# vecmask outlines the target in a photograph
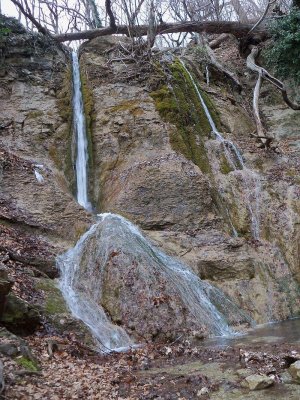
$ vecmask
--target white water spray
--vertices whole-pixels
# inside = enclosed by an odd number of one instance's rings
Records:
[[[167,290],[175,296],[184,306],[186,314],[192,323],[200,328],[205,327],[210,335],[229,335],[234,333],[227,323],[237,324],[246,322],[251,323],[250,319],[218,289],[203,281],[190,271],[186,265],[162,252],[141,234],[137,227],[119,215],[111,214],[99,214],[99,221],[90,228],[81,238],[73,249],[58,257],[57,264],[61,271],[60,287],[64,297],[73,314],[80,319],[89,327],[96,338],[102,351],[109,349],[115,350],[126,349],[134,344],[123,328],[112,323],[101,306],[104,276],[108,268],[111,268],[111,254],[118,254],[118,261],[127,267],[134,265],[143,276],[144,282],[150,286],[145,288],[145,296],[151,289],[151,285],[155,284],[155,277],[160,276],[168,285]],[[136,310],[126,309],[126,314],[130,316]],[[153,314],[148,316],[149,320],[155,319],[155,308]],[[120,289],[122,284],[120,280]]]
[[[77,53],[73,51],[72,56],[73,78],[73,104],[74,126],[76,137],[77,148],[76,161],[76,170],[77,192],[77,200],[79,204],[89,211],[91,211],[92,207],[88,199],[88,181],[87,177],[88,161],[88,147],[86,133],[86,127],[81,86],[79,63]]]
[[[198,87],[192,75],[182,60],[180,60],[183,68],[188,75],[200,101],[213,132],[217,139],[223,144],[225,156],[233,169],[241,174],[244,185],[244,192],[246,195],[246,200],[251,220],[251,232],[254,239],[259,239],[260,228],[259,225],[259,212],[260,182],[258,174],[250,170],[245,166],[243,158],[237,146],[232,142],[224,138],[217,128]],[[231,228],[232,227],[234,236],[238,236],[235,229],[230,219]],[[229,214],[228,209],[226,209],[228,216]]]

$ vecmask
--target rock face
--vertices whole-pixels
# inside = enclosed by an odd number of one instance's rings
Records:
[[[239,94],[233,92],[222,78],[217,81],[213,73],[210,87],[201,84],[206,101],[218,127],[226,139],[231,141],[240,149],[245,167],[241,166],[231,147],[224,151],[224,145],[211,137],[209,128],[194,97],[192,86],[186,84],[188,78],[175,62],[168,67],[162,62],[157,70],[142,69],[133,63],[121,63],[115,60],[121,51],[116,38],[100,38],[83,45],[81,49],[81,65],[89,91],[87,103],[92,100],[94,107],[91,113],[91,124],[90,129],[93,159],[91,184],[94,203],[99,210],[114,212],[123,215],[143,228],[148,236],[171,255],[180,257],[201,277],[222,289],[259,323],[286,318],[299,313],[299,249],[296,243],[299,235],[299,183],[296,178],[298,168],[296,160],[298,154],[294,145],[289,147],[281,136],[282,145],[286,150],[285,156],[256,149],[254,140],[249,138],[254,129],[253,123],[245,110],[247,105]],[[166,77],[161,71],[168,68],[169,85],[173,85],[178,101],[174,105],[165,85]],[[294,132],[298,129],[292,120],[297,112],[289,111],[289,120]],[[234,229],[238,234],[238,238],[231,237]],[[190,59],[194,65],[195,55],[191,54]],[[274,103],[281,101],[274,95]],[[286,108],[280,103],[280,107],[286,112]],[[196,116],[189,110],[197,110]],[[199,69],[194,74],[202,75]],[[181,113],[184,118],[177,118]]]
[[[12,332],[19,334],[24,334],[33,333],[39,325],[40,321],[40,316],[37,309],[19,298],[12,293],[7,296],[4,308],[0,322]]]
[[[212,72],[209,86],[205,85],[200,61],[191,49],[186,52],[186,64],[193,74],[217,127],[227,141],[216,140],[189,77],[178,61],[159,58],[155,67],[147,62],[120,61],[127,38],[121,46],[119,36],[93,39],[80,48],[80,57],[89,149],[90,196],[96,211],[121,214],[144,229],[145,235],[170,255],[183,260],[200,278],[222,290],[243,310],[259,323],[287,318],[300,313],[299,286],[300,277],[299,230],[300,204],[298,126],[296,112],[287,110],[276,96],[266,97],[262,106],[266,123],[280,141],[282,154],[257,149],[250,135],[254,129],[248,109],[248,99],[232,90],[226,79]],[[26,33],[17,23],[10,34],[0,38],[1,61],[0,70],[0,249],[12,260],[32,268],[34,275],[42,274],[43,278],[57,276],[54,260],[55,256],[73,245],[95,220],[74,200],[74,144],[72,128],[70,56],[66,51],[38,35]],[[151,339],[173,337],[174,332],[196,329],[182,301],[177,298],[166,278],[157,273],[154,277],[148,270],[149,262],[143,258],[137,269],[134,260],[126,252],[122,258],[111,246],[102,280],[103,290],[97,300],[115,323],[124,325],[133,336]],[[44,306],[52,314],[64,315],[65,311],[55,293],[43,284]],[[241,76],[246,73],[236,64]],[[240,153],[232,146],[231,142],[239,148]],[[232,323],[238,323],[232,314]],[[138,297],[144,291],[145,297]],[[246,90],[250,88],[248,79]]]
[[[72,245],[88,227],[92,220],[91,216],[77,204],[72,192],[74,177],[72,162],[72,121],[70,67],[69,53],[37,33],[29,33],[14,20],[0,16],[1,26],[8,26],[9,33],[0,37],[1,60],[0,65],[0,266],[14,280],[16,273],[18,278],[17,284],[11,288],[12,284],[6,277],[0,279],[0,323],[17,334],[29,334],[41,323],[41,315],[46,324],[52,319],[47,314],[46,305],[43,304],[43,289],[35,289],[37,277],[52,278],[58,274],[55,264],[56,255]],[[69,313],[65,313],[64,320],[73,321]],[[58,331],[69,330],[66,322]]]
[[[28,333],[32,333],[36,329],[40,322],[40,316],[36,308],[32,306],[28,303],[19,298],[12,293],[10,293],[12,287],[14,283],[13,281],[9,279],[8,274],[5,269],[0,269],[0,324],[4,325],[13,332],[21,334]]]
[[[79,207],[71,194],[72,177],[71,144],[72,140],[70,99],[71,83],[68,78],[69,62],[69,55],[58,49],[55,44],[39,35],[27,33],[15,24],[8,36],[1,36],[0,46],[3,58],[0,67],[0,182],[1,186],[0,197],[0,222],[1,248],[16,254],[16,247],[21,248],[20,257],[24,257],[26,261],[41,266],[44,260],[46,273],[59,248],[63,248],[76,239],[84,232],[89,222],[86,212]]]

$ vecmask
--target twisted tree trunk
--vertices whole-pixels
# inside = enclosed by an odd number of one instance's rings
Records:
[[[281,81],[274,77],[265,69],[256,64],[256,58],[260,50],[256,47],[253,47],[250,54],[247,58],[247,67],[254,72],[258,73],[258,79],[254,90],[253,99],[253,112],[257,130],[257,135],[253,135],[259,140],[260,140],[264,147],[269,147],[274,138],[267,135],[261,120],[259,110],[259,101],[260,91],[262,84],[263,79],[265,79],[272,84],[281,91],[283,99],[288,106],[294,110],[300,110],[300,104],[295,103],[288,97],[286,89],[284,85]]]

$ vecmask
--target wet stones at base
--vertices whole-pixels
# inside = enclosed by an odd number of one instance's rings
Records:
[[[289,372],[293,379],[293,381],[299,384],[300,384],[300,360],[299,360],[294,363],[290,365],[289,370]]]
[[[251,390],[259,390],[267,388],[273,385],[275,381],[273,376],[261,375],[257,374],[253,374],[245,378],[245,380],[243,383],[243,387],[247,387]]]

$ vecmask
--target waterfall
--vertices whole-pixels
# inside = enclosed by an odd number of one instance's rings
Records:
[[[73,315],[84,322],[89,328],[96,340],[101,351],[120,351],[136,345],[125,329],[133,330],[138,338],[142,338],[147,335],[148,325],[156,327],[158,323],[162,331],[171,329],[172,333],[195,329],[203,330],[210,335],[230,335],[235,332],[229,325],[249,324],[253,322],[241,310],[218,289],[200,279],[184,264],[161,251],[142,235],[138,228],[121,216],[112,214],[99,214],[97,222],[83,235],[74,247],[57,258],[57,265],[61,272],[60,289]],[[74,88],[73,101],[74,125],[77,141],[76,175],[77,179],[77,195],[78,203],[88,210],[92,210],[88,197],[87,169],[88,165],[87,143],[78,58],[75,51],[72,55],[73,65],[73,84]],[[217,130],[199,91],[190,74],[189,74],[214,132],[219,140],[230,145],[238,158],[242,158],[233,144],[225,140]],[[163,296],[163,307],[153,303],[157,296]],[[113,314],[118,309],[117,325],[113,323],[114,319]],[[137,277],[130,279],[130,273],[137,273]],[[111,310],[109,301],[115,302]]]
[[[99,214],[99,219],[81,238],[73,249],[58,257],[57,263],[61,273],[60,287],[64,297],[73,314],[88,326],[98,341],[100,349],[122,349],[134,345],[125,330],[111,322],[101,305],[102,301],[104,276],[114,265],[111,260],[117,254],[118,261],[116,267],[120,274],[118,281],[114,282],[121,293],[121,298],[119,307],[123,307],[123,313],[127,319],[136,323],[134,330],[138,332],[138,325],[146,324],[143,315],[143,308],[139,301],[139,292],[134,286],[131,290],[126,281],[127,275],[133,267],[140,278],[143,295],[152,299],[157,288],[160,294],[170,298],[170,304],[177,303],[176,318],[181,319],[180,313],[186,313],[191,325],[200,328],[204,326],[210,335],[228,335],[234,333],[227,323],[236,324],[252,322],[246,315],[218,289],[203,281],[178,260],[167,255],[156,247],[140,233],[137,227],[121,216],[113,214]],[[151,311],[146,314],[147,321],[155,320],[158,308],[151,306]],[[134,296],[132,307],[128,306],[127,296]],[[161,281],[166,282],[166,286],[163,292],[158,288]],[[164,309],[161,319],[168,318],[168,311]],[[175,328],[177,321],[171,321]]]
[[[87,176],[88,162],[88,146],[86,134],[86,127],[81,86],[80,73],[78,57],[76,52],[72,52],[73,87],[73,103],[74,129],[76,137],[77,152],[76,157],[76,171],[77,193],[77,200],[79,204],[89,211],[91,211],[92,207],[88,199],[88,180]]]
[[[259,239],[259,233],[260,229],[259,224],[259,208],[260,186],[260,179],[257,173],[248,169],[245,165],[243,158],[237,146],[232,142],[224,138],[217,128],[200,91],[192,75],[186,66],[183,60],[179,59],[184,70],[187,74],[195,90],[200,101],[213,133],[223,146],[225,155],[233,170],[241,175],[244,185],[243,189],[246,196],[247,205],[251,221],[251,232],[254,239]],[[231,227],[232,227],[234,236],[236,236],[236,231],[229,217]],[[229,215],[227,207],[225,212]]]

